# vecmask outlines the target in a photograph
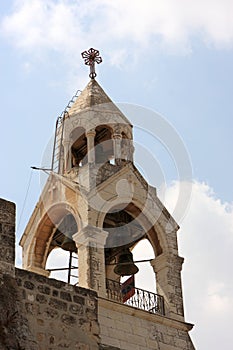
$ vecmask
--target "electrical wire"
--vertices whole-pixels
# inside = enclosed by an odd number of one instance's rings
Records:
[[[25,197],[23,203],[23,204],[20,215],[18,224],[17,231],[18,232],[20,228],[22,217],[25,209],[26,203],[27,200],[30,187],[33,173],[32,169],[30,174],[28,183],[26,192]]]

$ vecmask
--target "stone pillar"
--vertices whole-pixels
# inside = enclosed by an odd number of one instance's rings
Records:
[[[105,264],[104,247],[107,237],[108,233],[102,229],[88,225],[75,234],[73,235],[73,239],[76,243],[78,249],[79,267],[79,286],[81,287],[95,290],[99,296],[106,297],[106,287]]]
[[[71,168],[71,154],[70,145],[70,141],[64,140],[63,144],[64,148],[64,171],[66,172],[70,170]]]
[[[94,141],[96,132],[94,130],[90,130],[86,132],[87,142],[87,149],[88,159],[88,163],[94,163],[95,161],[95,154]]]
[[[156,274],[156,280],[157,292],[164,297],[165,315],[171,318],[178,319],[176,320],[184,321],[183,302],[181,282],[181,271],[183,262],[183,258],[176,255],[170,255],[166,253],[163,253],[151,261],[151,264]]]
[[[130,142],[130,147],[129,156],[128,160],[132,162],[133,162],[134,155],[134,151],[135,149],[133,145],[133,140],[128,141]]]
[[[114,133],[112,136],[113,140],[113,144],[114,154],[115,163],[118,164],[120,162],[121,158],[121,147],[122,135],[118,133]]]
[[[129,161],[133,162],[133,156],[134,150],[133,141],[129,139],[123,138],[121,144],[121,159],[125,161]]]
[[[7,201],[3,199],[0,199],[0,273],[13,275],[14,277],[15,271],[15,204],[11,202]]]

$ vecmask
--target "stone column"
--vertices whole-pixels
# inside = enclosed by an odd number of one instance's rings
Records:
[[[181,271],[183,262],[183,258],[176,255],[172,255],[167,253],[163,253],[151,261],[151,264],[156,274],[156,280],[157,292],[164,297],[165,315],[171,318],[178,319],[176,320],[184,321],[183,302],[181,280]]]
[[[64,149],[64,171],[66,172],[70,170],[71,168],[71,157],[70,142],[66,140],[65,139],[63,143]]]
[[[129,140],[130,144],[129,159],[128,160],[132,162],[133,162],[134,155],[134,151],[135,149],[133,144],[133,140]]]
[[[117,163],[118,165],[121,159],[121,147],[122,135],[118,133],[115,133],[112,135],[113,141],[114,157],[116,165]]]
[[[109,233],[102,229],[88,225],[75,234],[73,235],[73,239],[76,243],[78,249],[79,269],[79,286],[82,287],[95,290],[99,296],[106,297],[106,287],[105,264],[104,247],[108,234]]]
[[[15,204],[11,202],[7,201],[3,199],[0,199],[0,273],[13,275],[14,277],[15,271]]]
[[[133,162],[133,156],[134,150],[133,141],[129,139],[123,138],[121,144],[121,159],[125,161],[129,161]]]
[[[95,161],[95,157],[94,140],[96,132],[94,130],[90,130],[86,132],[87,142],[87,149],[88,159],[88,163],[94,163]]]

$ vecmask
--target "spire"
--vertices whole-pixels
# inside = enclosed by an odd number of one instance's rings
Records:
[[[123,121],[128,124],[131,125],[129,121],[116,105],[112,101],[95,79],[91,79],[85,88],[74,103],[69,111],[69,115],[71,116],[78,113],[88,110],[92,109],[94,107],[99,107],[104,113],[104,110],[109,111],[119,116],[119,122]]]
[[[74,103],[69,111],[69,115],[75,115],[78,113],[86,111],[84,110],[89,110],[93,108],[98,106],[102,112],[107,111],[119,116],[119,122],[123,121],[123,122],[128,124],[132,126],[128,119],[124,115],[119,109],[112,101],[95,79],[96,75],[95,68],[95,63],[100,64],[102,61],[102,59],[99,55],[99,51],[92,48],[81,53],[81,55],[84,60],[85,65],[90,65],[90,72],[89,76],[91,79],[85,88]]]
[[[111,99],[110,99],[95,79],[91,79],[85,88],[79,96],[76,101],[73,105],[69,113],[72,113],[73,111],[77,112],[85,109],[90,108],[96,105],[104,104],[108,103],[112,103]]]

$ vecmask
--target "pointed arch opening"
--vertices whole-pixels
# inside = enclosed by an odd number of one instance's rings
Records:
[[[157,294],[156,281],[156,275],[151,264],[156,255],[160,254],[162,250],[155,230],[143,216],[137,216],[139,210],[132,202],[124,207],[122,204],[118,209],[111,209],[105,216],[103,223],[103,229],[109,232],[105,247],[106,281],[106,291],[109,299],[142,309],[153,313],[164,314],[164,307],[163,296]]]
[[[140,212],[138,208],[132,203],[128,204],[128,205],[112,209],[104,216],[103,227],[109,234],[106,242],[105,249],[106,279],[112,280],[120,283],[125,281],[126,277],[119,276],[116,272],[115,266],[121,261],[122,254],[130,255],[132,252],[132,263],[137,266],[139,271],[135,275],[135,279],[136,283],[139,283],[138,287],[147,289],[156,293],[156,277],[150,262],[157,255],[161,254],[162,250],[158,238],[157,234],[153,226],[149,224],[147,219],[141,215],[139,221],[137,218]],[[144,262],[134,263],[134,261],[139,261],[144,259]]]
[[[70,250],[74,256],[77,256],[77,251],[75,243],[72,239],[72,235],[78,231],[78,220],[71,207],[67,206],[67,204],[59,204],[50,208],[42,218],[35,234],[34,238],[29,247],[29,252],[27,256],[27,260],[24,265],[32,271],[43,273],[47,275],[48,271],[53,268],[57,268],[61,267],[56,265],[57,260],[51,258],[54,254],[58,254],[59,251],[64,250],[64,254],[69,255]],[[68,265],[63,267],[68,269]],[[53,262],[53,267],[51,265],[52,260]],[[48,260],[50,264],[48,268]]]

